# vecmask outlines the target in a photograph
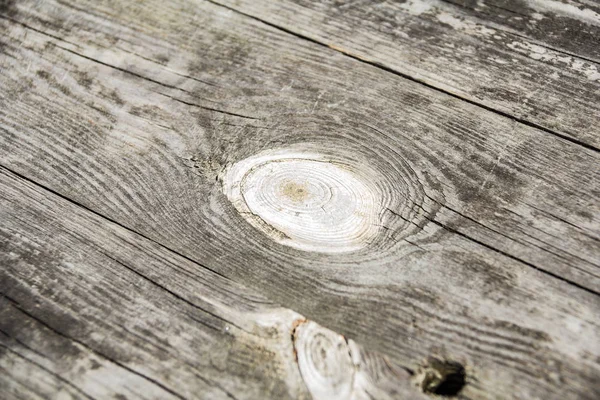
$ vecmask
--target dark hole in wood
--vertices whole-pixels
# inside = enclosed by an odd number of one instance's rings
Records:
[[[443,396],[456,396],[462,389],[466,383],[465,374],[464,368],[459,364],[457,364],[457,369],[453,372],[449,373],[436,389],[434,392],[435,394]]]
[[[423,379],[421,386],[424,392],[445,397],[452,397],[458,395],[466,383],[466,374],[465,369],[460,363],[452,361],[444,361],[434,358],[430,358],[425,368]]]

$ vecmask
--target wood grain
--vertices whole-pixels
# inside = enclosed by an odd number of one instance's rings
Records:
[[[307,153],[287,147],[284,151],[276,152],[269,150],[236,163],[223,173],[223,190],[237,210],[252,224],[276,241],[302,250],[326,253],[348,252],[360,250],[374,240],[381,228],[380,219],[380,206],[384,200],[384,194],[373,182],[373,177],[378,172],[368,171],[365,165],[356,165],[352,156],[335,160],[324,158],[318,153]]]
[[[0,108],[0,160],[8,168],[170,249],[301,314],[413,371],[430,355],[461,363],[471,379],[461,394],[465,398],[596,398],[598,394],[599,256],[599,153],[348,57],[213,4],[202,2],[78,2],[73,4],[21,2],[2,21],[2,41]],[[227,169],[266,150],[285,151],[291,148],[329,160],[352,159],[352,167],[365,173],[380,199],[377,210],[381,226],[368,245],[349,253],[328,254],[321,251],[304,251],[276,241],[241,215],[225,194]],[[311,395],[322,390],[308,385]]]
[[[407,386],[400,385],[396,382],[410,382],[413,372],[391,365],[386,358],[364,351],[353,341],[331,331],[324,329],[314,322],[308,321],[300,323],[295,329],[293,336],[300,371],[314,400],[357,399],[389,399],[420,398],[427,399],[426,395],[418,394],[413,386],[413,391],[408,390]]]
[[[550,49],[576,55],[582,59],[587,59],[596,63],[600,62],[600,50],[597,45],[597,39],[600,32],[600,6],[598,2],[582,0],[574,0],[567,3],[547,0],[504,0],[500,2],[482,0],[477,2],[466,0],[444,0],[445,2],[462,7],[468,14],[480,20],[485,24],[492,25],[525,37],[533,42]]]
[[[377,354],[366,351],[350,340],[354,358],[346,365],[336,365],[336,377],[305,362],[309,351],[312,363],[321,366],[320,353],[311,351],[322,348],[330,355],[348,357],[345,338],[291,311],[277,306],[261,296],[128,230],[41,188],[2,168],[0,172],[0,216],[3,222],[1,230],[0,364],[3,398],[123,398],[166,399],[198,398],[207,399],[234,398],[310,398],[307,388],[317,385],[323,390],[335,390],[338,376],[352,380],[348,393],[359,399],[366,388],[380,398],[395,398],[399,395],[421,398],[408,373]],[[320,336],[341,338],[345,346],[340,348],[321,341]]]
[[[216,0],[215,3],[222,4],[272,25],[327,46],[352,57],[384,68],[400,75],[544,130],[550,135],[558,135],[595,150],[600,150],[600,129],[597,122],[600,118],[600,64],[598,38],[600,34],[600,11],[594,2],[565,2],[552,0],[512,1],[412,0],[402,2],[345,0],[341,1],[286,0],[282,1],[255,0]]]

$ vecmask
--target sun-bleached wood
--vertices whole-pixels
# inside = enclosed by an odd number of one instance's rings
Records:
[[[365,398],[365,387],[379,399],[398,398],[399,393],[414,399],[422,398],[408,374],[381,355],[365,351],[353,342],[348,345],[343,337],[290,310],[279,307],[262,296],[170,251],[163,247],[0,168],[0,241],[2,245],[0,256],[0,365],[3,399],[22,398],[100,399],[117,398],[174,399],[240,399],[277,398],[309,399],[314,390],[336,393],[342,376],[351,382],[343,398]],[[348,346],[352,346],[353,358],[348,364],[332,365],[319,358],[321,346],[338,357],[348,357]],[[330,348],[320,338],[333,338],[343,341],[343,347]],[[336,371],[320,369],[324,362]]]
[[[297,355],[299,369],[314,400],[379,399],[416,399],[415,387],[408,385],[399,385],[395,382],[411,382],[412,375],[405,370],[392,365],[384,358],[364,351],[353,341],[331,331],[324,329],[312,321],[302,321],[294,331],[293,338]],[[426,398],[423,394],[417,397]]]
[[[201,1],[146,2],[80,1],[67,3],[22,1],[1,15],[0,161],[12,170],[150,239],[251,289],[368,349],[379,351],[405,370],[417,371],[424,358],[434,356],[459,362],[472,378],[461,393],[462,398],[596,398],[598,393],[598,275],[599,248],[597,152],[343,55],[227,9]],[[306,153],[352,165],[351,176],[370,188],[377,199],[377,231],[362,248],[349,252],[306,251],[276,239],[238,209],[223,190],[228,187],[227,171],[270,150]],[[298,194],[297,182],[286,192]]]
[[[240,159],[222,152],[245,145],[244,157],[261,151],[265,141],[278,141],[276,129],[281,125],[293,144],[303,133],[294,126],[305,123],[298,115],[312,116],[311,122],[345,135],[348,129],[329,124],[350,125],[367,136],[379,133],[395,141],[419,163],[404,163],[401,174],[408,177],[416,169],[430,169],[429,176],[449,175],[440,180],[457,195],[441,199],[429,193],[425,201],[438,201],[450,220],[461,220],[453,228],[486,245],[593,290],[599,290],[600,280],[597,273],[599,254],[593,188],[599,177],[589,166],[597,162],[595,153],[578,149],[551,135],[535,130],[393,76],[292,37],[281,36],[281,32],[222,9],[216,14],[200,15],[198,5],[182,1],[184,12],[164,8],[165,20],[149,14],[145,20],[134,19],[121,30],[108,30],[86,11],[78,11],[76,30],[61,29],[63,40],[55,45],[58,79],[44,70],[35,75],[28,60],[18,65],[13,58],[10,67],[43,82],[46,88],[62,96],[68,82],[78,86],[77,93],[93,90],[91,74],[99,68],[112,79],[118,71],[126,70],[128,78],[148,78],[131,90],[136,97],[141,87],[160,92],[164,99],[145,102],[141,96],[133,108],[135,129],[145,131],[127,142],[129,146],[153,143],[139,138],[164,135],[165,129],[173,134],[176,152],[172,163],[177,169],[182,162],[213,178],[219,169]],[[130,110],[121,103],[126,93],[110,82],[101,82],[104,92],[98,93],[104,108],[97,109],[98,100],[85,100],[92,109],[91,122],[98,118],[103,124],[93,128],[118,133],[131,127],[114,125]],[[182,22],[191,32],[177,31],[185,43],[176,53],[169,40],[158,44],[155,38],[170,27],[167,22],[176,16],[190,21]],[[203,110],[229,110],[247,119],[223,125],[203,119],[207,123],[199,126],[194,116]],[[213,53],[213,46],[219,46],[218,53],[236,52],[248,66],[240,67],[235,57],[227,61],[196,56],[199,48]],[[231,32],[222,38],[215,32],[231,18],[246,22],[251,32]],[[69,67],[58,67],[65,51],[81,64],[96,63],[89,71],[84,65],[79,73],[68,74]],[[192,18],[204,18],[215,25],[208,36],[192,34]],[[43,8],[37,29],[44,28],[46,18],[60,19],[61,6]],[[30,24],[36,24],[38,8],[19,3]],[[129,12],[145,15],[151,7],[106,14],[126,19]],[[83,8],[103,12],[111,3],[93,2]],[[364,157],[361,149],[353,148],[366,164],[376,162],[383,154]],[[266,68],[259,49],[275,49]],[[304,78],[300,87],[293,87],[298,74],[280,75],[293,68]],[[182,106],[189,117],[174,125],[168,119],[178,117]],[[153,59],[136,55],[145,52],[170,54]],[[88,44],[71,45],[84,35],[95,38]],[[320,56],[312,63],[294,61],[316,51],[309,59]],[[140,124],[149,117],[162,119],[146,127]],[[223,137],[215,143],[201,138],[213,137],[215,130]],[[134,218],[120,207],[110,207],[126,218]],[[329,73],[325,75],[314,63],[327,64]],[[236,143],[229,138],[248,135],[244,142]],[[161,70],[160,59],[169,58],[169,65]],[[57,40],[47,35],[38,45]],[[31,80],[16,78],[20,88]],[[519,197],[519,210],[512,208],[515,196]],[[24,35],[24,27],[14,29],[15,35]],[[423,180],[412,175],[406,183]],[[340,79],[339,68],[345,68],[345,78]],[[354,107],[367,99],[370,106]],[[61,13],[75,12],[72,5]]]
[[[355,58],[384,67],[401,75],[546,130],[550,134],[558,134],[600,151],[600,57],[598,41],[600,34],[600,7],[596,2],[582,1],[539,0],[479,1],[450,0],[366,1],[345,0],[339,1],[286,0],[213,0],[218,3],[324,45]]]
[[[385,193],[379,193],[377,182],[378,175],[366,165],[355,164],[351,154],[338,153],[334,158],[287,147],[280,149],[272,149],[240,161],[229,168],[223,178],[223,190],[239,212],[252,224],[278,242],[306,251],[329,252],[346,252],[359,250],[367,245],[381,229],[378,216],[383,212],[382,201]]]

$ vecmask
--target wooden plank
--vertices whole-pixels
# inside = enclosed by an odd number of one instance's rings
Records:
[[[88,44],[88,52],[67,42],[58,43],[53,52],[46,49],[55,39],[32,32],[39,48],[52,64],[44,61],[32,71],[31,60],[39,57],[35,51],[24,55],[19,64],[14,60],[10,70],[18,74],[5,86],[7,93],[21,93],[23,84],[33,84],[48,97],[61,96],[66,102],[85,101],[90,110],[88,122],[79,117],[81,110],[65,120],[80,122],[70,130],[92,129],[91,138],[117,130],[102,143],[109,158],[123,152],[122,136],[130,131],[132,139],[124,140],[130,148],[142,138],[163,137],[167,146],[174,141],[175,153],[164,154],[174,168],[193,168],[214,180],[225,167],[244,157],[236,146],[245,146],[246,156],[263,148],[261,143],[233,143],[243,133],[264,141],[279,134],[269,131],[274,124],[289,124],[295,130],[294,121],[280,121],[279,115],[293,113],[309,115],[308,121],[329,126],[331,131],[367,130],[365,137],[373,135],[395,151],[402,146],[402,156],[415,171],[424,170],[444,183],[449,180],[448,189],[431,188],[425,200],[448,215],[445,222],[455,222],[449,227],[536,267],[597,291],[600,285],[597,272],[599,259],[596,190],[599,175],[593,167],[598,161],[598,156],[504,119],[368,67],[346,77],[346,82],[359,82],[374,87],[374,91],[352,95],[355,83],[344,86],[339,79],[323,90],[323,79],[303,80],[304,90],[288,90],[286,85],[295,79],[291,75],[287,81],[256,87],[251,81],[258,75],[264,83],[278,75],[262,64],[260,49],[269,50],[266,46],[256,48],[254,57],[244,56],[248,68],[231,67],[226,71],[222,60],[205,60],[199,71],[217,71],[219,75],[204,74],[207,82],[198,82],[182,72],[198,60],[196,56],[182,51],[165,69],[130,53],[151,52],[154,37],[128,37],[121,32],[122,43],[141,42],[133,48],[124,50],[111,45],[117,37],[106,39],[106,48]],[[47,132],[39,132],[39,117],[6,100],[8,118],[19,120],[9,130],[21,129],[46,138]],[[198,121],[198,111],[216,109],[248,117],[238,122]],[[268,33],[273,46],[286,45],[277,32],[257,24],[250,24],[256,39],[247,33],[245,40],[254,46]],[[327,56],[317,53],[312,57],[337,75],[340,64],[351,69],[359,64],[327,52]],[[399,99],[378,111],[367,121],[352,105],[369,100],[363,107],[381,108],[377,95],[388,99],[390,90]],[[116,220],[130,221],[135,227],[143,210],[126,210],[97,201],[103,212],[110,207]],[[74,143],[85,153],[67,154],[66,158],[75,157],[73,165],[98,158],[96,143]],[[20,138],[6,137],[8,149],[16,161],[32,158],[30,145],[17,156],[11,146],[22,146]],[[141,190],[144,196],[155,189],[126,177],[119,185],[126,191]],[[109,33],[94,30],[99,26],[88,20],[88,33],[79,24],[73,34],[98,39]],[[228,40],[222,39],[218,54],[240,44],[237,35]],[[318,74],[314,65],[300,65],[298,71],[304,76]],[[277,68],[288,69],[294,64],[271,54]],[[316,47],[289,37],[294,46],[302,42],[301,57]],[[198,37],[194,46],[216,46],[212,38]],[[141,73],[146,82],[114,83],[105,80],[139,78]],[[144,86],[151,92],[161,91],[164,98],[138,95]],[[114,169],[113,160],[95,167],[103,174]],[[30,99],[35,107],[46,106],[44,99]],[[128,198],[111,199],[112,204],[129,203]],[[43,123],[54,132],[54,123],[51,118]],[[341,126],[358,120],[369,125]],[[74,96],[64,95],[65,89],[81,92]],[[116,69],[102,64],[117,59]],[[39,156],[63,159],[62,153]],[[25,36],[26,28],[15,28],[14,32]],[[89,199],[96,202],[97,191],[92,189]],[[63,183],[69,197],[74,188]],[[61,109],[53,111],[55,115],[68,115]],[[130,66],[130,74],[116,77]],[[175,109],[172,99],[183,105]],[[188,136],[201,143],[186,142]],[[99,63],[88,59],[97,54]],[[72,171],[80,176],[88,171]],[[131,200],[144,203],[149,198]],[[184,123],[181,114],[190,115]],[[249,82],[239,81],[244,75]],[[171,172],[174,178],[182,173]],[[283,53],[289,59],[295,55]],[[159,159],[150,163],[165,163]]]
[[[598,63],[600,59],[600,49],[598,45],[598,38],[600,34],[600,3],[587,0],[574,0],[567,3],[553,0],[532,0],[528,1],[514,0],[490,1],[483,0],[475,2],[468,0],[444,0],[445,2],[462,7],[468,15],[482,21],[482,25],[486,25],[523,36],[544,47],[570,54]]]
[[[0,216],[3,222],[0,232],[0,366],[3,398],[139,398],[143,399],[222,398],[311,398],[349,398],[351,394],[362,399],[368,391],[383,399],[398,397],[420,398],[409,373],[378,354],[365,351],[353,341],[322,327],[294,312],[277,306],[263,297],[124,228],[30,183],[2,168],[0,172]]]
[[[600,60],[598,56],[600,28],[600,13],[594,4],[579,5],[557,1],[519,1],[487,2],[430,0],[398,2],[380,1],[376,2],[351,0],[318,2],[309,0],[258,1],[250,0],[216,0],[216,2],[305,38],[316,41],[352,57],[383,67],[403,76],[545,130],[549,134],[559,135],[596,150],[600,149]],[[453,2],[475,4],[475,10],[455,6]],[[574,48],[580,49],[584,57],[580,56]]]
[[[598,311],[597,281],[598,239],[598,153],[539,131],[312,44],[206,3],[158,2],[116,4],[80,2],[81,12],[55,4],[23,4],[12,20],[4,20],[0,148],[4,165],[226,276],[261,291],[274,300],[414,370],[423,358],[434,355],[459,361],[474,378],[462,394],[467,398],[503,398],[509,386],[513,397],[595,398],[598,391]],[[290,150],[342,164],[382,202],[380,231],[358,252],[332,254],[299,250],[228,201],[228,172],[255,156],[278,157]],[[59,24],[59,15],[74,15]]]

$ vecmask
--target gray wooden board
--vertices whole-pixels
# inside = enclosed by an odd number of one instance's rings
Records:
[[[600,228],[598,152],[353,59],[208,2],[111,2],[21,2],[6,9],[1,20],[0,161],[4,166],[228,278],[263,293],[268,298],[360,343],[367,349],[379,351],[398,364],[415,371],[425,357],[435,355],[465,364],[471,380],[462,393],[463,398],[596,398],[600,390],[598,269]],[[257,229],[230,203],[223,191],[226,168],[261,151],[291,148],[322,152],[326,157],[350,159],[369,176],[382,193],[381,232],[362,251],[335,255],[302,251],[282,245]],[[189,295],[190,288],[181,288],[180,296]]]
[[[155,399],[196,398],[208,399],[231,398],[315,398],[349,398],[341,395],[351,393],[357,398],[363,398],[367,392],[379,398],[421,398],[408,373],[380,355],[365,351],[358,345],[290,310],[279,307],[256,293],[161,246],[29,182],[0,167],[0,240],[2,269],[0,273],[0,359],[2,398],[129,398]]]
[[[558,0],[500,1],[424,0],[390,1],[232,0],[214,0],[236,10],[320,43],[356,58],[385,67],[397,73],[482,106],[545,129],[549,133],[566,136],[583,145],[600,150],[600,60],[597,55],[600,48],[600,12],[597,3],[586,1],[565,3]],[[455,3],[467,5],[460,8]]]
[[[568,2],[529,0],[474,1],[468,0],[443,0],[448,3],[463,7],[466,13],[484,21],[481,23],[499,27],[504,30],[509,30],[515,34],[523,36],[542,46],[578,56],[582,59],[588,59],[596,63],[600,62],[600,49],[598,45],[598,38],[600,34],[600,3],[593,0],[575,0]]]

